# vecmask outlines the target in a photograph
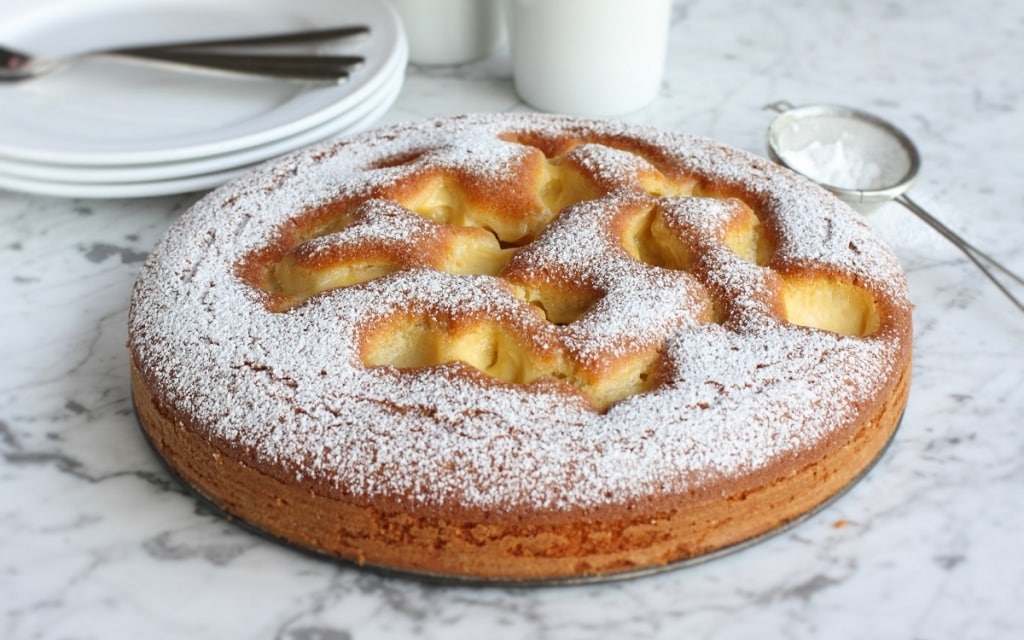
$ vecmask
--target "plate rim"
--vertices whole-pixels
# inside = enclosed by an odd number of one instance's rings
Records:
[[[321,3],[314,0],[299,0],[282,5],[256,4],[302,17],[303,11],[317,13],[335,21],[343,13],[357,16],[351,19],[370,22],[382,39],[375,45],[380,57],[368,59],[361,73],[345,84],[312,87],[298,91],[279,105],[272,106],[259,117],[248,116],[224,125],[214,125],[206,132],[193,134],[183,142],[180,135],[157,142],[147,148],[118,148],[89,150],[83,147],[56,149],[51,139],[45,144],[33,143],[30,138],[14,142],[0,139],[0,155],[9,160],[34,162],[38,164],[58,164],[88,166],[107,166],[119,164],[151,164],[228,153],[289,136],[332,119],[378,90],[396,69],[404,68],[408,57],[404,31],[397,13],[389,4],[380,0],[347,0],[343,2]],[[34,3],[19,14],[9,16],[0,32],[5,37],[18,30],[19,20],[27,20],[39,10],[39,5]],[[147,0],[147,7],[165,6],[189,9],[201,6],[197,3],[181,5],[172,0]],[[123,0],[88,0],[94,7],[138,7]],[[9,88],[9,96],[20,84],[0,85],[0,99]],[[221,131],[230,126],[241,126],[242,130],[227,135]],[[54,6],[69,0],[52,0],[45,6]],[[248,7],[252,5],[238,0],[235,6]],[[61,18],[54,17],[54,24],[60,24]],[[0,121],[0,136],[4,132]]]
[[[168,162],[97,166],[39,163],[7,158],[0,154],[0,177],[16,178],[45,183],[78,184],[112,184],[153,182],[213,173],[241,166],[248,166],[274,157],[345,131],[351,126],[363,121],[366,115],[377,112],[380,105],[385,102],[392,103],[403,85],[404,75],[397,72],[375,92],[359,103],[320,124],[280,138],[230,152]]]
[[[36,180],[8,175],[0,172],[0,189],[53,197],[91,199],[112,199],[158,197],[213,189],[274,158],[262,160],[220,171],[197,174],[162,180],[114,183],[91,183]],[[319,143],[331,138],[353,135],[369,128],[391,108],[400,91],[402,83],[398,83],[393,92],[386,95],[377,106],[351,125],[322,138]],[[278,155],[285,155],[306,145],[299,145]]]

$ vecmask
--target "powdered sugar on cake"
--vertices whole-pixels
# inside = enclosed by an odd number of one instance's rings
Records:
[[[827,439],[850,423],[894,366],[889,354],[899,337],[883,331],[862,339],[779,322],[746,290],[765,285],[764,268],[723,255],[713,276],[722,288],[740,293],[734,314],[723,324],[701,324],[696,320],[694,284],[690,275],[643,265],[611,246],[599,223],[601,200],[578,204],[550,225],[543,239],[527,249],[611,291],[577,322],[552,330],[583,353],[600,353],[618,340],[663,340],[664,381],[651,391],[627,398],[600,413],[555,385],[515,385],[489,381],[458,363],[415,371],[363,366],[358,351],[359,332],[396,308],[412,305],[463,313],[476,309],[514,323],[520,304],[496,276],[447,274],[424,268],[406,269],[360,285],[323,292],[284,312],[267,311],[266,295],[238,277],[239,261],[273,242],[288,220],[349,194],[367,194],[410,169],[391,160],[431,152],[431,161],[479,174],[481,180],[499,183],[522,156],[516,145],[498,138],[510,132],[571,129],[605,138],[637,137],[691,174],[743,188],[751,207],[779,229],[778,264],[833,269],[898,301],[906,300],[906,285],[897,261],[852,212],[818,187],[758,158],[699,138],[617,123],[576,121],[556,117],[501,115],[405,125],[305,150],[271,163],[209,195],[173,226],[144,266],[131,302],[130,345],[142,374],[174,410],[223,446],[234,447],[259,467],[352,495],[385,495],[419,504],[459,504],[488,509],[528,506],[555,509],[616,503],[654,492],[698,490],[717,479],[756,470]],[[637,172],[637,159],[627,153],[579,152],[604,177]],[[402,240],[404,228],[380,229],[382,239]]]

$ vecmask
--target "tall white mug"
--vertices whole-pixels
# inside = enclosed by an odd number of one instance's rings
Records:
[[[514,81],[517,92],[524,101],[539,110],[585,116],[608,116],[625,114],[646,106],[658,95],[664,72],[671,8],[671,0],[506,0],[506,7]]]

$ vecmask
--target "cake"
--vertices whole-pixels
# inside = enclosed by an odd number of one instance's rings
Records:
[[[157,453],[182,480],[233,518],[291,545],[374,568],[462,580],[534,581],[600,579],[646,572],[713,555],[770,533],[825,504],[863,474],[889,443],[906,402],[910,378],[912,327],[906,280],[897,259],[852,210],[818,186],[760,157],[699,137],[627,123],[534,114],[481,114],[395,125],[301,150],[266,164],[205,196],[172,225],[147,258],[132,293],[129,322],[131,386],[139,422]]]

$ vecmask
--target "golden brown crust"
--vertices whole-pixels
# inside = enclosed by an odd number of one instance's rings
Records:
[[[231,515],[286,542],[360,564],[370,563],[377,567],[447,577],[513,581],[605,575],[667,565],[734,545],[774,530],[803,515],[846,488],[882,453],[898,425],[909,392],[910,368],[909,362],[878,411],[846,440],[781,477],[761,477],[759,486],[727,495],[695,499],[682,496],[636,504],[612,514],[591,510],[576,510],[549,514],[549,518],[499,517],[471,510],[419,515],[407,506],[342,499],[322,495],[299,484],[285,483],[231,457],[191,430],[166,418],[132,362],[132,393],[140,421],[153,447],[187,483]]]

